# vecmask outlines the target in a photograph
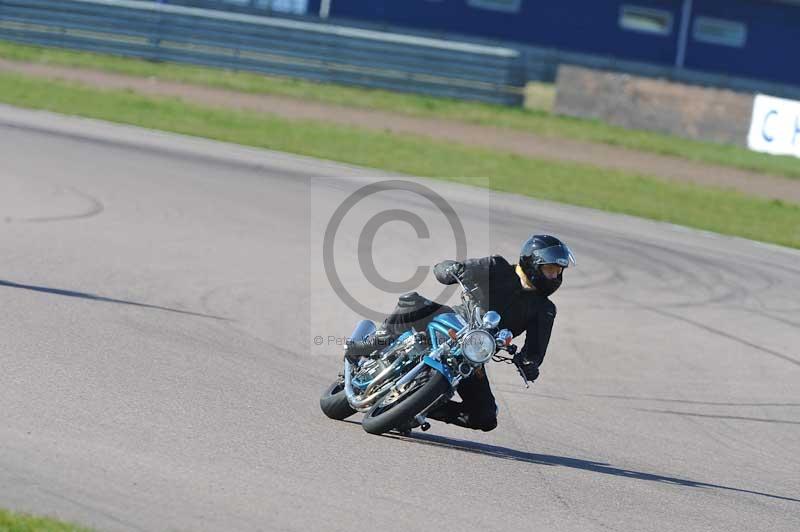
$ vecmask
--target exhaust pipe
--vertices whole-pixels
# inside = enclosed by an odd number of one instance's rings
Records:
[[[364,411],[370,408],[374,403],[378,399],[390,391],[393,385],[392,381],[388,382],[376,391],[366,397],[359,399],[352,387],[352,366],[346,358],[344,364],[345,393],[348,401],[353,408],[358,411]]]
[[[379,389],[374,393],[362,399],[358,399],[352,387],[352,365],[345,357],[343,374],[344,374],[345,393],[348,401],[353,408],[359,411],[367,410],[374,400],[384,393],[388,392],[389,387]],[[348,342],[357,341],[362,341],[375,332],[377,328],[372,320],[360,320],[347,340]]]
[[[396,382],[395,385],[396,387],[400,387],[405,385],[412,381],[417,375],[426,365],[424,362],[421,362],[413,368]]]

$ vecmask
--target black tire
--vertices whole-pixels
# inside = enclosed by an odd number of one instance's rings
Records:
[[[344,384],[341,380],[337,380],[327,388],[320,398],[320,405],[321,409],[326,416],[335,420],[343,420],[357,412],[350,405],[347,400],[344,390]]]
[[[383,405],[388,396],[386,396],[373,406],[365,415],[362,421],[362,427],[366,432],[377,435],[382,434],[407,423],[449,391],[450,385],[447,379],[439,372],[432,368],[428,370],[431,374],[429,380],[421,387],[406,397],[402,397],[394,403],[387,405]]]

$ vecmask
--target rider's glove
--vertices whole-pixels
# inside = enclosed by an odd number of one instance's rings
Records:
[[[539,371],[538,367],[534,362],[530,361],[520,352],[515,355],[513,359],[514,364],[519,368],[529,382],[535,381],[539,375]]]

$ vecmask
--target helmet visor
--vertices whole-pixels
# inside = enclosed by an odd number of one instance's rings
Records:
[[[576,264],[576,262],[573,254],[567,245],[562,243],[558,245],[532,251],[536,265],[545,264],[555,264],[564,268],[568,267],[570,263]]]

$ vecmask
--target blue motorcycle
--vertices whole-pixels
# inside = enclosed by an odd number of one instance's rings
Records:
[[[380,434],[396,429],[406,433],[418,425],[424,432],[430,428],[426,414],[451,398],[460,382],[482,368],[489,360],[512,363],[517,347],[511,343],[513,335],[508,329],[497,330],[502,317],[495,311],[484,312],[473,296],[476,288],[469,289],[457,276],[453,275],[461,287],[462,304],[452,312],[438,314],[430,321],[425,331],[407,331],[390,344],[353,364],[345,357],[341,377],[325,390],[320,400],[321,409],[331,419],[342,420],[358,412],[365,412],[361,427],[370,434]],[[376,326],[372,321],[361,320],[347,341],[361,341],[376,332]],[[517,367],[527,388],[527,380]],[[510,357],[500,355],[501,350],[507,352]]]

